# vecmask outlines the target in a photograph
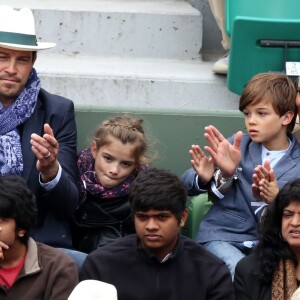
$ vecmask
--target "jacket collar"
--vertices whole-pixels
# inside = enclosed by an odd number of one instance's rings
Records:
[[[31,238],[30,237],[27,243],[27,252],[24,264],[24,266],[22,269],[21,273],[22,275],[26,274],[35,273],[41,270],[41,268],[39,264],[38,255],[38,248],[36,242]]]
[[[138,235],[135,242],[135,244],[136,248],[139,255],[147,264],[151,264],[155,263],[158,264],[162,264],[167,263],[177,258],[183,247],[183,243],[181,235],[179,233],[178,237],[177,242],[173,251],[166,256],[161,263],[148,249],[147,249],[143,247],[142,246],[138,237]]]

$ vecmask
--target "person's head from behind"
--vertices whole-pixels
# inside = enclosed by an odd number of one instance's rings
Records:
[[[246,85],[240,98],[239,109],[245,116],[245,123],[249,134],[253,141],[263,143],[271,140],[278,135],[278,132],[290,133],[294,128],[296,117],[296,88],[294,83],[288,76],[277,73],[261,73],[249,80]]]
[[[288,256],[290,252],[296,256],[300,256],[300,178],[289,182],[283,186],[276,198],[269,206],[263,219],[260,230],[262,238],[262,248],[265,245],[271,245],[271,248],[274,248],[274,251],[283,251],[280,253],[284,253]]]
[[[137,177],[131,190],[129,196],[137,234],[140,240],[141,244],[145,247],[160,260],[173,250],[178,238],[179,229],[183,227],[188,216],[188,211],[186,207],[187,197],[186,192],[179,178],[175,175],[165,170],[152,168],[140,172]]]
[[[17,242],[24,244],[26,244],[28,240],[30,231],[36,222],[37,212],[35,197],[28,187],[23,178],[18,176],[0,176],[0,229],[1,227],[0,236],[0,240],[11,248]]]
[[[49,43],[37,42],[37,38],[35,32],[35,24],[33,15],[31,10],[27,8],[16,10],[9,6],[5,5],[0,5],[0,102],[5,106],[9,106],[22,91],[27,82],[36,58],[36,51],[39,50],[51,48],[56,45],[53,43]]]
[[[134,172],[141,169],[143,165],[147,164],[148,162],[146,155],[148,149],[148,145],[142,124],[144,120],[124,115],[122,115],[104,121],[97,129],[91,144],[91,149],[95,162],[95,171],[100,182],[104,187],[109,188],[115,187],[125,180]]]

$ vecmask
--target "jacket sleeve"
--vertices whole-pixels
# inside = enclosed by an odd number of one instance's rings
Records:
[[[55,272],[52,277],[54,281],[51,282],[52,285],[51,290],[51,294],[49,290],[49,300],[67,300],[72,291],[78,283],[78,272],[76,264],[72,261],[64,262],[66,261],[58,261],[57,263],[57,267],[54,272]]]
[[[211,287],[206,299],[213,300],[233,300],[235,299],[240,300],[239,298],[235,298],[232,280],[229,270],[225,264],[224,262],[218,269],[217,268],[213,277],[212,275],[211,282]]]
[[[210,188],[211,184],[211,182],[209,182],[205,185],[201,185],[201,183],[199,187],[196,183],[196,181],[198,177],[194,169],[193,168],[190,168],[181,176],[181,180],[187,192],[188,196],[192,196],[199,195],[199,194],[207,192]]]
[[[236,299],[241,300],[248,300],[252,299],[250,298],[251,293],[248,288],[245,278],[246,277],[249,270],[245,269],[242,261],[239,261],[236,267],[235,272],[234,281],[234,285],[235,295]]]
[[[80,270],[79,276],[79,280],[81,281],[91,279],[98,280],[102,280],[101,276],[101,272],[99,266],[101,266],[101,261],[94,255],[93,257],[93,254],[89,254],[86,258]]]

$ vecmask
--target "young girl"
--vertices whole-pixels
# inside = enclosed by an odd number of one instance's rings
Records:
[[[146,153],[148,146],[142,125],[143,120],[125,116],[119,116],[104,121],[97,129],[90,149],[85,149],[79,154],[78,165],[80,179],[79,184],[81,195],[81,201],[78,208],[73,217],[74,224],[73,239],[75,249],[88,253],[99,247],[109,243],[118,238],[135,232],[134,226],[131,215],[131,209],[128,200],[128,194],[132,184],[139,171],[145,168],[149,162],[146,157]]]

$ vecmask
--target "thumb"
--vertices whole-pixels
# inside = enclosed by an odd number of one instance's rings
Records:
[[[264,166],[269,172],[271,170],[270,161],[268,160],[266,160],[264,164]]]
[[[240,150],[240,146],[243,136],[243,135],[242,131],[238,131],[235,136],[234,139],[233,143],[233,147],[238,150]]]
[[[270,182],[276,182],[276,180],[275,173],[273,169],[271,169],[269,173]]]
[[[44,124],[44,134],[47,134],[51,136],[55,136],[53,135],[53,131],[49,124],[45,123],[47,124]]]

